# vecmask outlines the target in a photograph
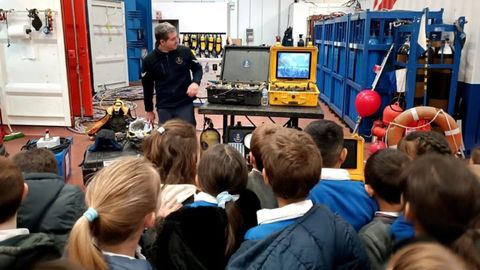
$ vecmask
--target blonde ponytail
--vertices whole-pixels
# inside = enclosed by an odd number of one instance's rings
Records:
[[[142,226],[147,215],[156,212],[157,201],[161,184],[159,175],[152,163],[142,158],[129,157],[120,159],[97,173],[88,186],[85,197],[86,204],[89,208],[84,215],[78,219],[71,232],[67,247],[67,255],[70,260],[78,263],[86,269],[94,269],[105,270],[109,268],[100,249],[103,245],[115,246],[120,245],[135,234]]]
[[[101,251],[95,246],[94,239],[91,232],[91,228],[94,224],[89,222],[85,216],[81,216],[77,221],[71,231],[69,239],[67,246],[67,251],[69,260],[80,263],[85,269],[109,270],[109,268],[102,255]]]

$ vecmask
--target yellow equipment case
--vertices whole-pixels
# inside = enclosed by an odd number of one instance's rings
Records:
[[[270,105],[290,106],[317,106],[319,91],[316,85],[316,72],[318,49],[310,43],[305,47],[285,47],[278,44],[270,48],[270,61],[269,84],[268,92]]]
[[[344,137],[344,146],[347,150],[347,154],[346,158],[344,162],[341,166],[341,168],[346,169],[349,173],[351,179],[353,180],[364,181],[364,141],[363,137],[362,137],[357,134],[354,134],[350,137]]]

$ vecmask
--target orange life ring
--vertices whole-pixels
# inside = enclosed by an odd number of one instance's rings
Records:
[[[455,120],[448,114],[442,110],[434,107],[424,106],[420,106],[409,109],[403,112],[394,119],[390,124],[387,130],[386,138],[387,146],[391,147],[395,147],[403,136],[406,126],[415,121],[421,120],[434,121],[444,132],[444,134],[450,146],[452,153],[457,153],[459,150],[462,143],[462,137],[461,132]]]

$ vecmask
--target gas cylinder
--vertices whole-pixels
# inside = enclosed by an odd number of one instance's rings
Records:
[[[216,57],[221,57],[222,47],[222,43],[223,43],[221,34],[217,35],[216,34],[215,41],[215,47],[214,49]]]
[[[208,53],[210,56],[210,58],[213,54],[214,48],[214,39],[213,35],[210,34],[208,37]]]
[[[403,109],[400,107],[398,102],[394,102],[396,103],[389,105],[384,108],[383,114],[383,118],[382,120],[386,127],[387,126],[390,124],[391,120],[392,121],[400,114],[403,112]]]
[[[370,143],[369,150],[370,155],[372,155],[378,151],[386,148],[386,144],[382,141],[381,140],[377,140],[377,141],[371,144]]]
[[[187,47],[190,47],[190,38],[189,34],[184,34],[183,37],[183,45]]]
[[[299,39],[297,43],[297,47],[304,47],[305,45],[305,41],[303,39],[303,34],[299,34]]]
[[[406,63],[408,59],[408,57],[410,53],[410,37],[408,34],[405,38],[405,41],[399,49],[397,53],[397,61],[400,62]]]
[[[191,34],[190,37],[191,42],[191,46],[190,48],[194,51],[198,50],[197,49],[198,44],[197,41],[197,35],[195,34]]]
[[[428,64],[432,64],[435,54],[434,47],[430,46],[430,42],[431,41],[427,40],[427,50],[418,57],[417,64],[421,64],[422,68],[417,68],[416,77],[415,95],[414,100],[414,106],[419,106],[424,105],[425,83],[425,67],[424,67],[426,60]],[[429,80],[431,75],[428,71],[427,74]],[[430,89],[429,87],[426,89]]]
[[[452,69],[445,68],[443,69],[433,69],[431,72],[431,80],[432,86],[429,92],[429,101],[428,105],[433,107],[440,108],[444,110],[448,110],[448,102],[450,91],[451,78],[452,74]],[[435,55],[434,59],[434,63],[439,64],[453,64],[454,51],[449,41],[448,36],[442,40],[442,46],[438,50]]]

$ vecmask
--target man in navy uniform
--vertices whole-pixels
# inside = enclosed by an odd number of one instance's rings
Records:
[[[173,118],[180,118],[191,123],[195,126],[196,124],[193,105],[193,101],[197,95],[199,86],[202,76],[202,66],[200,65],[190,49],[178,43],[177,29],[169,23],[165,22],[155,27],[155,40],[156,38],[155,50],[145,57],[143,61],[142,81],[144,92],[144,102],[147,120],[153,123],[155,120],[155,115],[152,101],[155,87],[156,101],[156,108],[159,119],[159,125]]]

